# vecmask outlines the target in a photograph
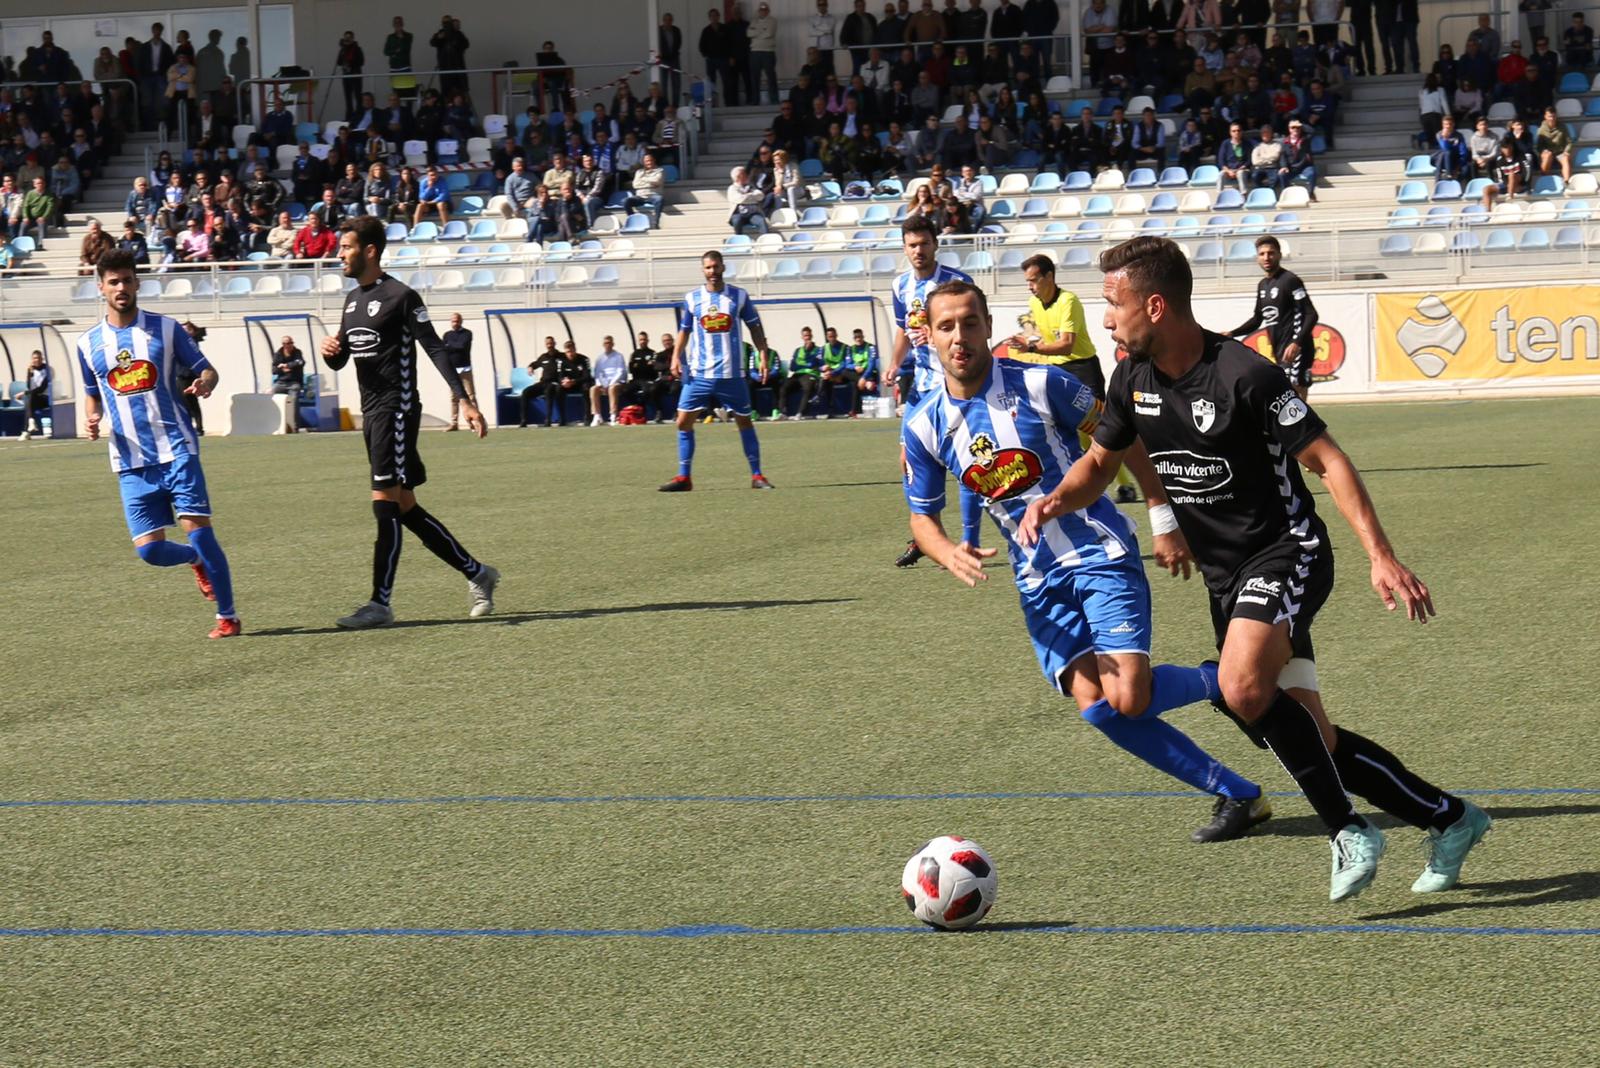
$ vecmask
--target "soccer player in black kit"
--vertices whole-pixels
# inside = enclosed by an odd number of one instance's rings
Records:
[[[1333,558],[1329,537],[1302,479],[1300,464],[1319,475],[1371,560],[1371,583],[1391,611],[1402,603],[1409,618],[1423,623],[1434,610],[1427,587],[1397,559],[1358,472],[1279,369],[1232,339],[1201,329],[1191,311],[1192,274],[1180,247],[1164,239],[1140,236],[1103,253],[1105,327],[1128,356],[1114,371],[1093,445],[1052,492],[1033,502],[1019,526],[1019,539],[1031,545],[1043,520],[1090,505],[1111,481],[1126,448],[1142,440],[1165,487],[1188,550],[1160,555],[1157,562],[1188,577],[1190,559],[1198,563],[1208,589],[1220,660],[1215,668],[1227,711],[1257,744],[1270,749],[1298,784],[1329,831],[1333,856],[1330,900],[1352,897],[1370,884],[1385,846],[1383,835],[1352,808],[1346,789],[1429,834],[1430,860],[1412,890],[1431,893],[1455,886],[1464,857],[1491,827],[1483,810],[1423,780],[1379,744],[1329,722],[1318,693],[1310,625],[1333,587]]]
[[[380,262],[386,244],[384,226],[376,217],[362,216],[342,223],[339,250],[345,275],[359,282],[349,293],[338,333],[323,340],[320,354],[334,371],[354,358],[363,416],[363,431],[370,459],[372,507],[377,526],[371,600],[337,622],[340,627],[359,630],[393,623],[390,598],[403,542],[402,526],[415,534],[435,555],[467,577],[471,617],[490,615],[499,572],[475,559],[440,522],[417,502],[414,491],[427,477],[416,447],[422,413],[415,372],[415,347],[420,342],[458,400],[469,428],[481,438],[487,434],[487,424],[466,390],[417,293],[384,273]]]
[[[1311,332],[1320,320],[1301,278],[1281,267],[1281,247],[1277,237],[1264,234],[1255,241],[1257,260],[1265,275],[1258,285],[1254,310],[1250,319],[1227,333],[1229,337],[1242,338],[1260,328],[1265,327],[1274,359],[1287,376],[1300,400],[1306,401],[1311,383],[1311,369],[1316,354]]]

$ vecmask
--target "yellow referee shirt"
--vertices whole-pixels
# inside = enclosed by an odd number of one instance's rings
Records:
[[[1047,308],[1036,296],[1029,299],[1030,314],[1042,344],[1053,345],[1064,335],[1072,333],[1074,340],[1070,355],[1047,355],[1027,352],[1013,346],[1010,350],[1010,359],[1022,362],[1061,365],[1075,361],[1094,358],[1096,354],[1093,343],[1087,332],[1086,316],[1081,301],[1073,294],[1058,286],[1055,299]]]

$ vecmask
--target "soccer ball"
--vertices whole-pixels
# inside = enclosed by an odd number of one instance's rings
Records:
[[[902,878],[902,890],[905,902],[919,920],[939,929],[958,930],[973,926],[987,914],[995,902],[997,890],[997,876],[993,862],[980,845],[957,836],[942,836],[927,842],[907,861]]]

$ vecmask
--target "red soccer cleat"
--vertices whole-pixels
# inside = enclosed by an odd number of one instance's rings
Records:
[[[770,490],[775,488],[771,482],[763,475],[757,474],[752,477],[751,484],[751,488],[757,490]]]
[[[202,563],[197,562],[191,565],[194,573],[197,586],[204,597],[209,601],[215,601],[216,597],[208,575]]]
[[[659,487],[660,492],[687,492],[692,490],[692,478],[680,475]]]
[[[217,639],[239,636],[242,632],[242,625],[238,617],[232,618],[219,618],[207,637]]]

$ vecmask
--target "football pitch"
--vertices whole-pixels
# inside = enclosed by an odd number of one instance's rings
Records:
[[[156,571],[131,553],[103,443],[0,444],[7,625],[0,669],[0,1066],[522,1065],[1588,1065],[1600,971],[1599,581],[1593,575],[1600,398],[1326,407],[1323,413],[1366,477],[1401,558],[1431,586],[1441,615],[1424,628],[1382,611],[1354,538],[1315,484],[1339,554],[1340,580],[1316,627],[1323,693],[1334,718],[1384,743],[1422,774],[1476,799],[1497,821],[1452,893],[1412,895],[1423,834],[1385,819],[1390,851],[1365,895],[1329,905],[1327,840],[1283,769],[1207,705],[1168,713],[1209,750],[1277,793],[1275,817],[1241,842],[1191,845],[1209,802],[1112,747],[1039,675],[1004,564],[975,592],[927,564],[895,570],[906,527],[888,422],[760,426],[773,493],[752,493],[732,426],[702,427],[693,494],[656,494],[675,466],[667,427],[424,435],[425,504],[504,577],[493,618],[468,620],[465,582],[407,536],[390,630],[342,633],[332,623],[368,596],[372,529],[358,436],[206,440],[205,466],[247,633],[208,643],[209,613],[185,568]],[[996,858],[999,904],[974,932],[942,935],[914,926],[897,890],[902,863],[925,839],[948,832],[976,839]],[[1193,664],[1213,653],[1204,589],[1155,573],[1156,661]]]

